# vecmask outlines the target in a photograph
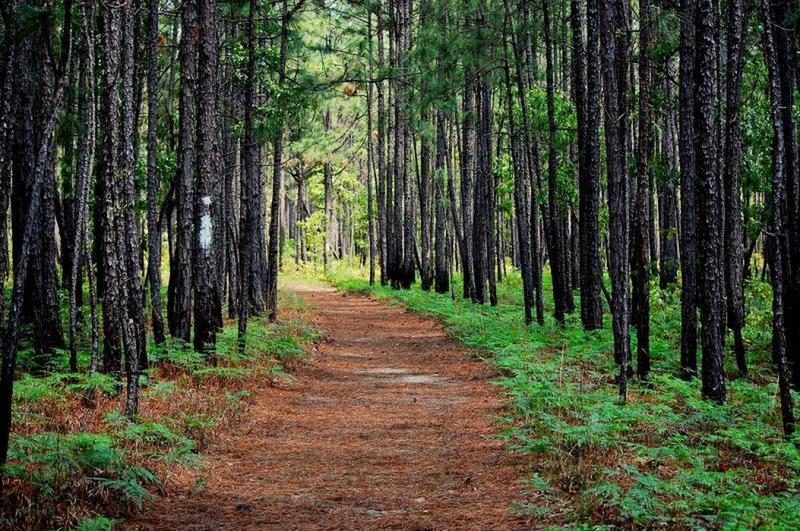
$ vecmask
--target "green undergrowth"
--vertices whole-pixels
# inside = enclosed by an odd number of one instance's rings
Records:
[[[543,325],[523,325],[520,278],[513,273],[498,285],[498,307],[475,305],[460,298],[461,285],[456,285],[456,298],[422,291],[416,286],[403,292],[380,286],[370,287],[362,270],[340,267],[324,277],[339,289],[376,296],[441,321],[451,335],[489,359],[498,371],[497,383],[507,392],[510,404],[502,436],[511,448],[524,453],[531,462],[532,472],[529,483],[535,502],[519,506],[545,522],[572,527],[614,526],[742,529],[747,528],[796,529],[800,513],[800,452],[795,441],[786,441],[782,435],[774,374],[769,364],[769,287],[757,282],[747,286],[748,329],[745,335],[751,369],[751,378],[730,380],[728,399],[723,406],[700,399],[699,382],[678,379],[680,319],[679,291],[653,288],[651,329],[652,375],[648,382],[632,381],[627,404],[619,403],[612,352],[613,342],[608,314],[603,329],[584,333],[579,320],[579,308],[559,327],[548,314]],[[545,310],[551,310],[549,275],[544,278]],[[730,376],[735,373],[732,353],[727,361]]]
[[[235,322],[230,322],[218,335],[217,347],[218,365],[211,367],[187,345],[169,339],[165,345],[148,349],[150,366],[141,377],[140,416],[134,423],[123,416],[124,385],[111,376],[82,370],[89,364],[89,353],[80,353],[81,373],[68,373],[57,352],[46,370],[27,373],[24,355],[14,390],[13,428],[7,464],[4,471],[5,486],[0,506],[0,528],[51,528],[108,529],[142,507],[156,493],[168,487],[164,482],[168,472],[195,476],[197,485],[203,486],[203,451],[220,430],[245,418],[255,390],[262,385],[292,383],[290,366],[305,356],[304,346],[319,335],[309,324],[302,303],[294,294],[281,292],[281,320],[271,324],[264,318],[251,319],[242,350]]]

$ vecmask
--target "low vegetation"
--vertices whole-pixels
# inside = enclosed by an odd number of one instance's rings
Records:
[[[679,379],[680,304],[678,291],[651,286],[653,374],[646,381],[631,381],[627,403],[619,403],[610,319],[606,313],[602,330],[584,332],[577,311],[560,327],[551,317],[542,325],[525,326],[520,316],[523,310],[519,277],[513,273],[498,284],[498,306],[473,305],[468,299],[424,292],[417,287],[403,291],[379,286],[370,287],[362,271],[339,268],[327,278],[341,290],[374,295],[406,306],[409,310],[434,317],[444,324],[448,332],[487,358],[498,370],[497,382],[508,395],[510,405],[503,435],[510,447],[529,456],[531,464],[529,481],[535,503],[520,509],[533,512],[547,521],[563,525],[596,523],[626,526],[663,526],[687,528],[792,528],[800,511],[800,498],[797,494],[800,456],[796,441],[783,438],[774,370],[769,366],[770,350],[771,293],[767,284],[751,281],[746,289],[747,325],[744,332],[751,368],[749,378],[731,380],[729,399],[722,405],[701,399],[700,381]],[[728,374],[735,374],[735,364],[731,354],[726,361]],[[552,300],[546,299],[546,308],[552,308]]]
[[[49,370],[23,374],[14,387],[14,426],[5,473],[4,497],[0,503],[0,528],[53,528],[104,529],[142,508],[153,495],[170,488],[170,478],[193,481],[193,491],[205,485],[203,452],[217,434],[246,418],[255,393],[262,385],[284,385],[292,383],[291,367],[304,356],[303,345],[316,337],[317,332],[307,324],[306,311],[300,300],[289,294],[282,294],[283,315],[278,323],[269,323],[266,317],[251,320],[245,339],[245,349],[240,348],[235,324],[224,327],[217,341],[218,365],[209,367],[201,354],[177,340],[168,340],[163,347],[150,346],[150,366],[142,377],[142,410],[134,423],[122,414],[125,403],[117,380],[108,375],[83,371],[90,361],[88,353],[81,353],[80,373],[69,373],[67,358],[55,358]]]

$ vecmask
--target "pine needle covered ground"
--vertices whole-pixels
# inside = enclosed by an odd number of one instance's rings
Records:
[[[499,435],[513,448],[531,457],[530,484],[539,496],[536,504],[519,509],[538,515],[542,521],[560,525],[611,524],[625,527],[662,526],[685,528],[795,528],[800,514],[798,441],[783,439],[775,374],[770,365],[771,291],[766,284],[751,281],[746,290],[747,322],[745,338],[751,370],[748,379],[731,379],[727,403],[720,405],[700,398],[700,382],[679,379],[680,291],[652,288],[651,341],[653,371],[649,381],[632,380],[626,405],[619,404],[609,315],[605,314],[603,330],[583,332],[577,311],[568,317],[562,328],[553,321],[549,273],[545,276],[546,320],[544,326],[524,326],[519,275],[511,274],[498,284],[499,306],[477,305],[461,298],[461,285],[455,285],[456,298],[421,291],[417,284],[408,291],[369,285],[363,271],[342,266],[330,272],[327,279],[342,290],[368,294],[402,304],[410,310],[437,318],[451,335],[476,350],[498,369],[497,384],[503,387],[510,401],[505,431]],[[732,353],[726,359],[728,375],[736,374]]]
[[[135,424],[121,415],[125,397],[119,394],[118,382],[110,375],[68,372],[66,356],[30,375],[21,356],[24,373],[15,386],[14,422],[4,494],[0,504],[0,528],[55,528],[104,529],[143,508],[153,495],[167,491],[177,482],[192,481],[192,490],[202,490],[205,484],[203,452],[216,437],[248,417],[253,394],[264,386],[292,384],[291,366],[304,356],[303,346],[318,335],[308,323],[308,310],[292,293],[282,293],[280,321],[272,324],[265,318],[254,319],[248,328],[245,351],[238,349],[236,323],[227,323],[217,340],[218,364],[214,368],[188,346],[169,340],[164,348],[149,346],[151,366],[142,378],[142,413]],[[80,369],[89,365],[89,354],[82,351]]]

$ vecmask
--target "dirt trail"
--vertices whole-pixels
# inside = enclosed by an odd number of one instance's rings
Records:
[[[520,501],[523,474],[500,442],[493,437],[499,428],[495,417],[503,412],[497,389],[488,382],[493,376],[484,362],[470,358],[463,348],[447,337],[434,322],[362,296],[343,295],[327,288],[299,287],[297,293],[315,309],[318,327],[325,333],[292,389],[276,389],[260,394],[250,421],[243,428],[214,442],[207,455],[207,487],[198,494],[184,492],[160,499],[136,525],[146,528],[199,529],[362,529],[366,528],[439,529],[514,529],[535,526],[510,510],[513,502]]]

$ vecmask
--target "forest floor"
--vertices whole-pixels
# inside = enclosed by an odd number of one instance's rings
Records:
[[[750,370],[747,378],[736,378],[733,355],[726,356],[728,399],[722,406],[701,398],[699,379],[685,381],[679,377],[680,305],[679,289],[651,287],[651,346],[653,369],[648,381],[630,380],[627,402],[619,403],[612,350],[613,338],[608,314],[603,329],[584,332],[577,308],[561,325],[552,318],[551,279],[549,273],[543,277],[545,323],[524,325],[521,279],[515,272],[497,282],[498,306],[474,304],[460,296],[463,288],[457,275],[452,295],[422,291],[417,284],[408,290],[393,290],[390,286],[368,285],[366,269],[344,263],[317,274],[344,292],[369,296],[439,323],[440,329],[485,358],[497,375],[493,381],[503,390],[507,407],[503,415],[501,437],[527,470],[526,493],[533,501],[518,508],[531,516],[531,528],[586,529],[595,525],[623,529],[652,528],[687,529],[796,529],[800,513],[800,438],[786,440],[781,432],[780,411],[776,401],[776,376],[770,364],[771,294],[767,285],[751,280],[746,287],[747,325],[745,335]]]
[[[525,458],[511,453],[497,437],[505,407],[500,390],[489,382],[496,376],[491,367],[451,338],[434,321],[363,296],[341,293],[318,285],[300,284],[291,287],[313,310],[315,324],[325,336],[312,347],[309,360],[294,373],[298,381],[290,387],[269,388],[256,394],[248,420],[227,435],[220,436],[206,451],[205,486],[197,492],[189,481],[154,501],[143,515],[127,525],[144,528],[208,529],[213,528],[393,528],[416,529],[445,528],[528,528],[535,524],[514,508],[524,506]]]

